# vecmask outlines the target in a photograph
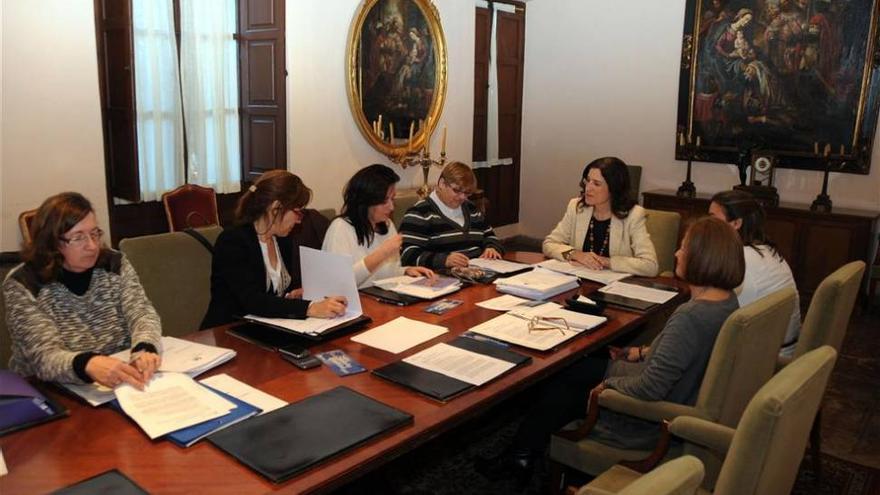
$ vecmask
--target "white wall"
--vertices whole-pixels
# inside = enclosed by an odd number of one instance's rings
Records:
[[[0,125],[0,162],[2,166],[2,184],[0,196],[0,251],[16,251],[21,243],[16,218],[21,211],[37,207],[48,195],[67,190],[77,190],[93,200],[101,225],[108,226],[96,51],[96,42],[92,0],[42,0],[38,2],[20,0],[2,2],[2,121]]]
[[[584,164],[593,159],[611,154],[643,167],[641,190],[674,189],[684,180],[685,164],[674,159],[678,80],[685,0],[593,0],[541,0],[528,3],[526,30],[523,134],[520,233],[543,237],[562,216],[567,199],[577,195],[577,183]],[[852,207],[880,211],[880,142],[873,153],[871,175],[832,174],[828,187],[835,207]],[[777,172],[776,183],[782,201],[810,204],[821,188],[822,173],[784,169]],[[736,167],[717,164],[695,163],[692,176],[699,193],[714,193],[739,183]]]
[[[289,150],[291,167],[314,191],[313,205],[320,208],[329,207],[340,208],[342,201],[341,192],[345,182],[356,170],[372,163],[390,164],[389,160],[371,147],[358,129],[348,104],[346,89],[345,56],[350,23],[361,4],[361,0],[306,1],[287,2],[287,41],[289,78],[288,107]],[[433,155],[439,154],[440,130],[444,124],[448,125],[447,155],[449,159],[470,161],[472,147],[474,48],[474,4],[466,0],[436,0],[447,44],[449,73],[446,101],[437,130],[434,134]],[[409,169],[404,171],[392,164],[402,178],[399,188],[421,186],[421,170]],[[440,172],[435,169],[431,176],[433,181]]]

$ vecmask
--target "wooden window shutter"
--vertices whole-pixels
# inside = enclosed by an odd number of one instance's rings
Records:
[[[286,169],[286,115],[285,0],[239,0],[239,50],[242,169],[242,179],[246,182],[252,181],[265,171],[273,169]]]
[[[96,23],[99,77],[107,179],[111,196],[131,201],[140,201],[135,112],[135,92],[131,10],[131,0],[95,0],[95,19]]]

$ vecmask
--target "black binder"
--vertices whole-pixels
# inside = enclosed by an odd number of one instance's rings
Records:
[[[412,415],[389,406],[344,387],[338,387],[258,417],[250,419],[209,436],[208,440],[243,464],[276,483],[284,481],[326,460],[362,444],[379,435],[413,422]]]
[[[93,495],[97,494],[118,495],[148,495],[148,492],[115,468],[62,489],[52,492],[53,495]]]
[[[401,361],[398,361],[374,370],[372,374],[407,387],[441,402],[445,402],[463,393],[476,387],[472,384]],[[446,344],[513,363],[518,367],[531,362],[531,357],[507,349],[491,343],[466,337],[459,337]]]

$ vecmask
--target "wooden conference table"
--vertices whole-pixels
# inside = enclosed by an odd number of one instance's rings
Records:
[[[93,408],[52,388],[48,393],[70,409],[70,416],[0,438],[9,474],[0,478],[1,494],[47,493],[116,467],[151,493],[196,493],[206,489],[213,493],[326,492],[355,479],[439,435],[562,368],[580,356],[639,326],[659,313],[665,313],[687,297],[683,293],[659,309],[642,314],[611,308],[606,311],[608,322],[590,334],[577,337],[548,353],[512,347],[516,351],[533,356],[533,362],[444,404],[367,373],[338,378],[326,365],[305,372],[280,359],[278,355],[226,334],[226,326],[187,335],[193,341],[235,349],[237,357],[201,376],[224,373],[291,403],[340,385],[345,386],[412,414],[415,422],[311,469],[284,483],[275,485],[205,441],[185,449],[163,440],[151,441],[138,426],[119,413],[106,407]],[[370,371],[442,341],[448,341],[477,324],[496,316],[500,313],[478,307],[474,304],[498,295],[493,285],[474,285],[447,297],[463,300],[463,304],[441,316],[424,312],[427,302],[399,308],[362,297],[364,310],[373,320],[372,327],[402,315],[447,327],[449,332],[398,355],[351,342],[352,332],[312,347],[313,352],[340,348]],[[532,263],[543,259],[539,253],[512,253],[508,259]],[[600,285],[585,282],[580,289],[584,295],[596,290]],[[553,298],[559,302],[576,291]],[[668,278],[663,283],[682,284]]]

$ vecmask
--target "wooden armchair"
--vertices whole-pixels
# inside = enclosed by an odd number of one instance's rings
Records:
[[[598,418],[600,406],[616,412],[657,423],[681,416],[693,416],[734,428],[753,394],[774,374],[776,360],[788,324],[795,298],[794,289],[786,288],[737,310],[726,320],[717,338],[694,406],[661,401],[643,401],[606,388],[601,394],[591,393],[585,420],[571,424],[551,438],[550,450],[551,470],[554,486],[562,486],[563,465],[596,476],[622,461],[641,471],[650,470],[660,459],[647,450],[626,450],[610,446],[588,438]],[[695,456],[706,466],[706,478],[703,483],[712,486],[722,460],[709,451],[693,445],[683,452]],[[661,435],[661,444],[668,441],[668,436]]]
[[[197,228],[220,224],[219,220],[217,203],[215,191],[211,188],[190,184],[186,184],[171,191],[164,193],[162,197],[170,232],[182,231],[188,228]]]

